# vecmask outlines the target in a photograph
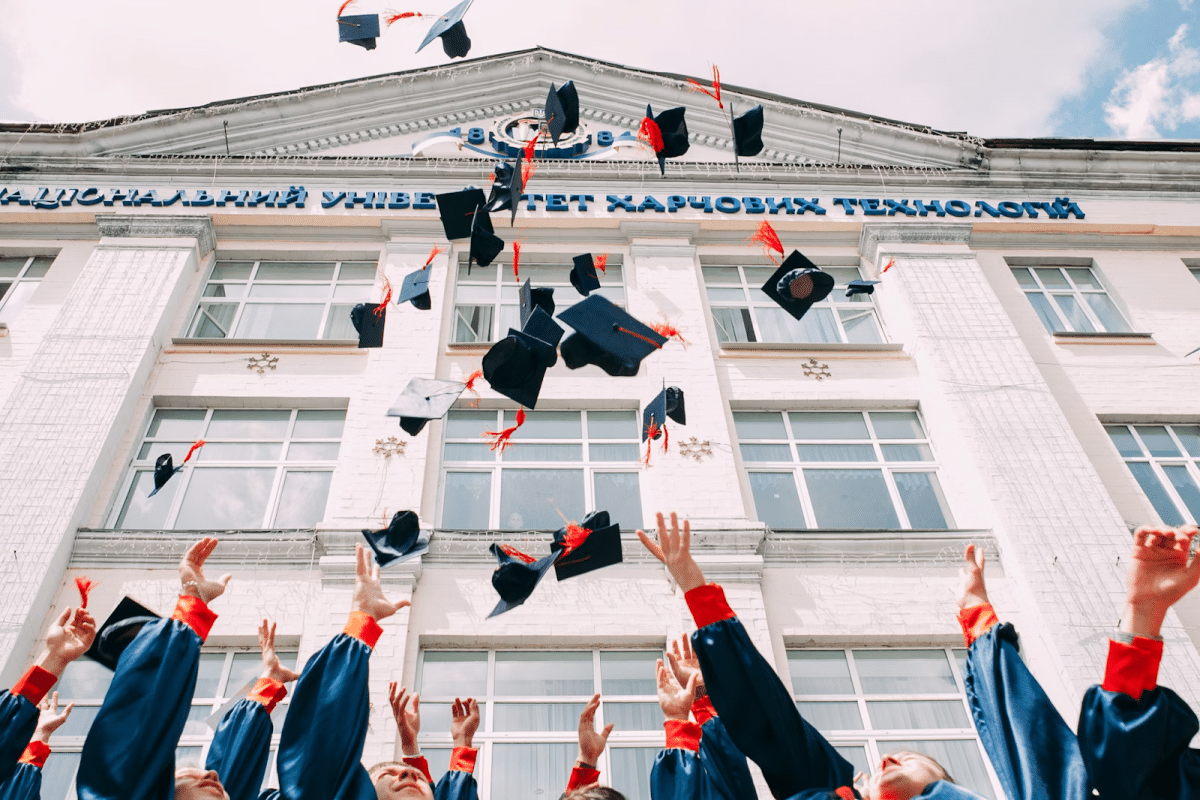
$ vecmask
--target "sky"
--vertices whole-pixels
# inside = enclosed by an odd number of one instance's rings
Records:
[[[1200,139],[1200,0],[902,0],[745,0],[739,4],[712,0],[476,0],[466,16],[472,58],[540,46],[639,68],[704,76],[717,64],[726,83],[949,131],[964,131],[980,137],[1078,137],[1131,139]],[[437,42],[415,54],[429,20],[403,21],[386,30],[374,52],[337,41],[337,0],[214,0],[187,4],[157,0],[0,0],[0,121],[83,122],[165,108],[177,108],[449,63]],[[443,14],[456,0],[357,0],[348,13],[398,11]]]

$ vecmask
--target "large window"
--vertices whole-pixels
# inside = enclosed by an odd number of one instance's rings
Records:
[[[187,722],[176,750],[176,761],[179,766],[202,766],[218,720],[207,721],[227,704],[243,697],[262,669],[260,652],[237,648],[215,649],[207,648],[201,652],[197,681]],[[98,663],[86,658],[70,663],[54,688],[60,695],[60,709],[70,702],[77,704],[67,721],[51,738],[52,753],[43,770],[42,800],[66,800],[74,795],[73,783],[82,746],[112,680],[113,673]],[[274,727],[271,748],[272,754],[264,785],[277,786],[274,758],[282,725],[288,706],[286,697],[271,714]],[[292,669],[296,667],[297,651],[282,648],[277,651],[283,665]]]
[[[453,343],[489,343],[505,336],[509,328],[520,329],[519,300],[519,285],[512,273],[511,253],[507,253],[487,267],[471,266],[469,275],[466,263],[459,263],[455,297]],[[528,278],[534,287],[551,287],[555,289],[556,310],[561,310],[583,299],[569,281],[572,261],[570,256],[561,256],[561,263],[540,263],[526,255],[519,267],[521,284]],[[603,286],[592,293],[602,295],[618,306],[625,307],[622,265],[617,257],[610,257],[606,270],[596,274]],[[543,260],[550,257],[540,253],[537,258]]]
[[[46,274],[54,258],[47,256],[23,257],[0,257],[0,321],[10,323],[14,320]]]
[[[157,409],[135,456],[113,527],[132,529],[223,530],[278,528],[311,528],[323,518],[333,470],[338,456],[345,417],[345,410]],[[149,496],[154,487],[154,463],[160,455],[170,452],[175,466],[181,465],[194,440],[206,440],[181,473],[169,480],[153,498]]]
[[[608,723],[616,725],[598,766],[603,782],[619,790],[630,800],[650,800],[648,778],[653,762],[663,743],[663,718],[656,699],[655,660],[663,656],[660,650],[523,651],[519,650],[467,651],[424,650],[421,655],[419,680],[422,722],[421,751],[428,757],[435,780],[447,769],[452,746],[449,732],[451,704],[456,697],[474,697],[481,707],[481,723],[474,742],[481,752],[476,772],[483,800],[522,800],[558,797],[566,786],[577,751],[578,718],[584,706],[597,691],[603,696],[595,721],[598,730]]]
[[[218,261],[214,267],[187,333],[188,337],[222,339],[325,339],[346,340],[359,338],[349,319],[353,305],[369,300],[377,269],[375,262],[225,261]]]
[[[788,651],[789,666],[796,705],[802,716],[817,728],[855,768],[868,776],[876,769],[884,755],[899,750],[911,750],[931,756],[941,764],[959,784],[986,797],[1001,797],[993,785],[970,716],[963,683],[966,650],[958,648],[928,649],[808,649]]]
[[[874,295],[862,294],[845,297],[846,286],[850,281],[861,279],[858,267],[820,267],[835,278],[835,287],[827,298],[815,304],[798,322],[760,289],[776,269],[769,267],[731,266],[704,266],[702,272],[718,338],[722,342],[809,343],[841,343],[870,344],[883,342],[874,302]]]
[[[735,425],[759,520],[774,528],[889,529],[907,528],[946,529],[954,525],[939,482],[933,452],[918,414],[914,411],[846,412],[734,412]]]
[[[1012,267],[1013,273],[1048,332],[1130,332],[1131,328],[1110,297],[1095,271],[1087,267]]]
[[[502,453],[481,440],[485,431],[498,431],[515,425],[515,411],[483,411],[453,410],[447,415],[441,528],[452,529],[556,530],[565,524],[564,518],[577,521],[592,510],[608,510],[611,520],[627,530],[644,525],[639,488],[639,423],[636,411],[526,411],[526,421],[510,439],[514,443]]]
[[[1177,424],[1173,425],[1108,425],[1106,429],[1125,462],[1164,523],[1171,526],[1200,521],[1200,425]]]

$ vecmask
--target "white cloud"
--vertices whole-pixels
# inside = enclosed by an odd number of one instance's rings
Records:
[[[1194,0],[1179,0],[1180,7],[1185,12],[1189,10]]]
[[[1125,72],[1118,80],[1104,106],[1106,122],[1119,137],[1131,139],[1159,139],[1165,131],[1175,130],[1182,122],[1200,119],[1200,88],[1194,78],[1200,74],[1200,51],[1186,44],[1188,25],[1180,26],[1168,42],[1168,53]]]

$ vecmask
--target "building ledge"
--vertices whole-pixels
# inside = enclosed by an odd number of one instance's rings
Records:
[[[299,347],[304,348],[325,347],[336,348],[342,350],[358,350],[358,340],[308,339],[220,339],[181,337],[173,337],[171,341],[174,346],[190,348],[208,348],[219,347],[223,348],[236,347],[260,348],[266,346],[277,347]]]
[[[1114,344],[1137,345],[1151,345],[1156,344],[1151,333],[1141,332],[1057,332],[1053,334],[1056,343],[1067,344]]]
[[[997,564],[999,555],[996,540],[990,530],[849,530],[832,529],[812,530],[782,530],[768,529],[761,551],[767,567],[789,564],[820,565],[838,564],[843,565],[918,565],[956,567],[960,565],[966,544],[973,543],[983,546],[987,557]]]
[[[776,343],[754,342],[724,342],[719,344],[721,358],[749,358],[758,357],[781,358],[796,356],[808,357],[819,356],[838,359],[909,358],[902,343],[859,344],[853,343]]]

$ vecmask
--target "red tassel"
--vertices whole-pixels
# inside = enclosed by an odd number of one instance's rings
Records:
[[[659,426],[652,420],[646,428],[647,440],[647,448],[646,453],[640,463],[647,467],[651,467],[651,451],[653,442],[658,435],[659,431]]]
[[[594,258],[594,267],[601,272],[606,272],[606,267],[609,256],[607,252]]]
[[[668,453],[669,447],[669,434],[665,422],[662,427],[663,437],[663,442],[662,449],[664,454]]]
[[[688,79],[687,82],[691,91],[698,91],[716,100],[720,108],[723,109],[723,103],[721,99],[721,86],[718,66],[713,65],[713,89],[711,90],[705,87],[697,81],[693,79]]]
[[[500,549],[512,558],[516,558],[526,563],[530,564],[535,563],[536,559],[518,550],[510,545],[500,545]]]
[[[494,451],[498,449],[503,453],[506,448],[512,444],[510,440],[515,431],[525,423],[525,413],[523,408],[519,408],[516,415],[516,425],[498,432],[488,431],[483,432],[484,437],[495,437],[491,442],[491,450]]]
[[[755,234],[750,237],[749,241],[761,244],[765,255],[773,262],[775,261],[771,251],[778,252],[781,257],[784,253],[784,248],[778,235],[768,221],[763,220],[760,225]]]
[[[84,576],[76,576],[75,582],[81,598],[80,608],[87,608],[89,593],[96,583]]]
[[[521,248],[520,242],[514,240],[513,247],[513,264],[514,278],[518,284],[520,283],[519,274],[519,264]]]
[[[537,170],[537,165],[532,161],[523,161],[522,168],[521,182],[522,190],[527,185],[529,180],[533,177]]]
[[[474,397],[467,405],[473,408],[477,408],[479,404],[480,400],[478,392],[475,388],[475,382],[479,379],[483,377],[483,371],[480,369],[472,373],[464,383],[465,390],[471,393]]]
[[[674,327],[668,322],[663,322],[650,325],[651,328],[660,335],[670,339],[675,339],[679,341],[682,346],[686,349],[688,344],[678,329]]]
[[[386,25],[390,27],[395,22],[405,19],[426,17],[427,15],[417,12],[405,12],[401,13],[395,13],[385,18]]]
[[[392,286],[389,279],[385,276],[383,280],[382,289],[383,295],[381,300],[374,312],[377,317],[382,317],[385,312],[386,308],[392,297]]]
[[[665,148],[660,128],[654,120],[647,116],[642,120],[637,137],[639,141],[643,142],[649,145],[656,154],[660,152]]]
[[[894,266],[894,258],[888,260],[888,262],[884,269],[883,269],[881,274],[886,272]]]
[[[430,266],[432,262],[445,248],[435,245],[431,251],[422,269],[426,269]]]
[[[540,129],[539,132],[535,134],[533,138],[526,143],[523,150],[523,157],[526,162],[532,162],[535,158],[536,146],[541,134]]]
[[[356,0],[345,0],[338,9],[337,16],[341,17],[346,9],[348,7],[356,2]]]
[[[564,541],[563,557],[569,554],[583,544],[593,531],[587,528],[582,527],[574,523],[569,523],[566,528],[566,534]]]
[[[197,450],[205,445],[206,441],[201,439],[196,441],[190,448],[184,458],[182,463],[188,462],[195,452]]]

